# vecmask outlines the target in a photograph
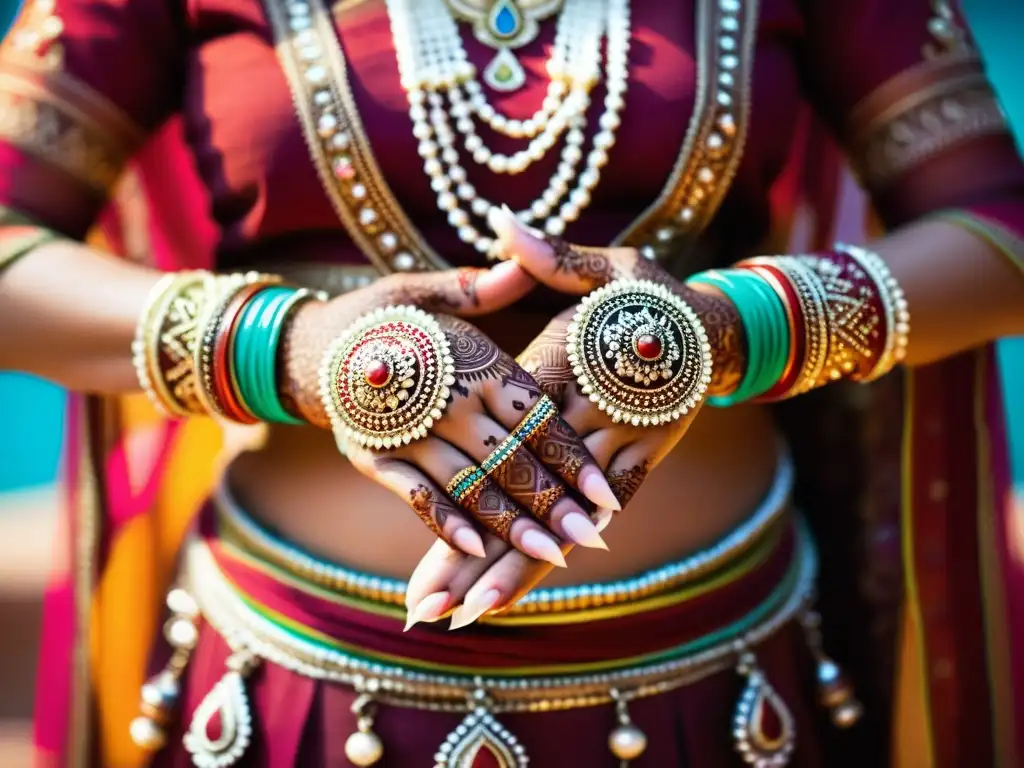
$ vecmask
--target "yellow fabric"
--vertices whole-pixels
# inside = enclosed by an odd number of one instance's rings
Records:
[[[894,768],[930,768],[935,764],[930,755],[931,745],[926,711],[925,688],[923,677],[923,664],[917,639],[920,633],[914,612],[903,608],[902,614],[897,664],[892,742]]]
[[[174,576],[177,555],[189,523],[213,487],[222,438],[219,426],[209,419],[193,419],[183,424],[174,440],[165,474],[152,509],[127,522],[112,543],[106,569],[95,593],[91,639],[92,670],[103,765],[130,768],[146,764],[145,756],[129,738],[129,724],[138,714],[139,694],[163,604],[163,596]],[[161,418],[142,395],[132,395],[111,404],[122,414],[125,435],[157,425]]]

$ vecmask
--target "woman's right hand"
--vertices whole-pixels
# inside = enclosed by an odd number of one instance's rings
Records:
[[[286,331],[282,351],[282,399],[291,410],[316,426],[330,429],[330,422],[319,394],[318,371],[326,349],[359,317],[375,308],[411,304],[434,314],[448,338],[455,365],[451,402],[425,438],[391,450],[376,450],[349,445],[346,456],[359,471],[398,494],[441,540],[469,555],[486,556],[481,530],[496,545],[502,540],[529,556],[563,567],[562,543],[575,543],[593,547],[605,546],[589,515],[568,490],[576,491],[599,507],[618,506],[602,472],[580,439],[561,417],[553,418],[527,447],[523,446],[486,479],[466,510],[456,505],[443,491],[453,476],[470,465],[478,465],[517,426],[542,393],[534,379],[478,329],[455,315],[471,316],[493,312],[513,303],[534,288],[534,281],[517,265],[506,262],[490,269],[463,269],[427,274],[388,276],[367,287],[324,303],[312,302],[300,307]],[[558,499],[552,506],[545,500]]]

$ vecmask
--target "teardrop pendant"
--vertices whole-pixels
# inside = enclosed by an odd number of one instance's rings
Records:
[[[499,0],[492,6],[487,18],[487,31],[496,39],[504,42],[515,39],[522,32],[524,21],[521,11],[513,0]]]
[[[232,655],[228,660],[229,669],[197,707],[183,741],[185,748],[192,754],[193,764],[199,768],[227,768],[233,765],[243,756],[251,741],[252,729],[251,716],[244,679],[256,662],[248,652],[244,651]]]
[[[473,695],[477,705],[448,736],[435,755],[435,768],[525,768],[529,761],[525,749],[514,735],[495,719],[486,706],[486,697],[483,691],[478,691]]]
[[[757,768],[774,768],[787,765],[795,747],[795,724],[792,715],[781,698],[768,682],[752,654],[744,652],[736,670],[747,677],[747,681],[736,707],[733,733],[737,751],[746,763]]]
[[[488,86],[498,91],[509,92],[519,89],[526,82],[526,74],[515,55],[508,48],[503,47],[488,64],[483,71],[483,79]]]

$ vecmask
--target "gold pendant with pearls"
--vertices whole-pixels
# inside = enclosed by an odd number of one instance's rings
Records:
[[[475,39],[498,52],[483,70],[483,81],[492,89],[505,92],[515,91],[525,83],[526,75],[513,50],[529,43],[535,39],[539,30],[539,23],[557,12],[564,0],[445,0],[454,17],[472,23]]]

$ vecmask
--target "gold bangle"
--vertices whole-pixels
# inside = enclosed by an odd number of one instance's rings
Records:
[[[210,273],[203,271],[188,271],[164,275],[151,290],[137,326],[132,348],[134,365],[140,385],[157,409],[173,418],[204,412],[196,397],[196,385],[193,354],[197,338],[196,321],[206,303],[213,278]]]

